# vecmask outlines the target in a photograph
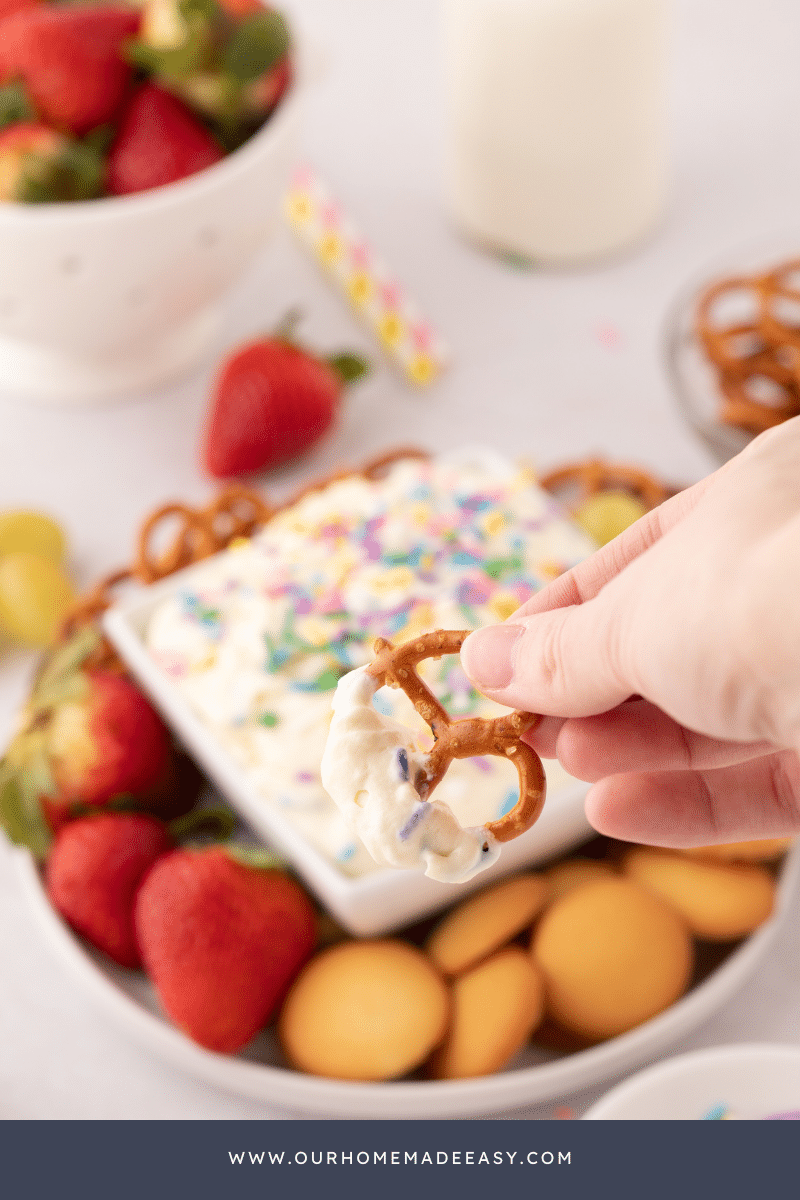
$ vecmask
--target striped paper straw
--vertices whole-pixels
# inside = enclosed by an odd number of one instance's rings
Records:
[[[347,214],[310,169],[304,166],[296,171],[286,198],[285,212],[293,230],[375,336],[390,359],[413,384],[424,387],[433,382],[446,365],[448,353],[442,340],[367,243]]]

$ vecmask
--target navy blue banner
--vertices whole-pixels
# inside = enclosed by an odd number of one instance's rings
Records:
[[[116,1122],[41,1122],[6,1122],[0,1126],[0,1194],[10,1200],[226,1200],[294,1197],[301,1200],[346,1196],[348,1200],[441,1197],[443,1192],[460,1200],[528,1198],[642,1200],[737,1200],[786,1191],[795,1195],[800,1147],[796,1122],[640,1122],[414,1121]]]

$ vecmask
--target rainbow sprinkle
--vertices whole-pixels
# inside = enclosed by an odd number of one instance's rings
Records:
[[[520,472],[409,458],[394,465],[382,481],[350,477],[311,494],[273,518],[250,542],[198,564],[179,593],[158,607],[146,635],[151,652],[216,737],[245,770],[256,789],[281,807],[308,839],[351,875],[375,868],[322,787],[319,768],[329,723],[332,693],[343,674],[368,662],[376,636],[403,642],[433,628],[473,628],[505,617],[548,581],[554,560],[570,567],[592,550],[583,533],[567,522],[557,504]],[[510,765],[493,756],[455,762],[440,784],[438,794],[467,826],[498,818],[517,802],[516,776]],[[496,715],[497,709],[473,688],[455,655],[422,664],[423,677],[452,715]],[[384,688],[373,699],[379,712],[411,727],[421,749],[431,735],[400,691]]]

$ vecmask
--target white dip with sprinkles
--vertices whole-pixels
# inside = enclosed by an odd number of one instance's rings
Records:
[[[319,777],[336,683],[348,672],[369,662],[374,639],[380,635],[397,643],[436,628],[473,628],[504,620],[542,586],[596,548],[524,470],[517,473],[454,461],[405,459],[376,482],[353,475],[310,494],[274,517],[259,534],[198,565],[180,591],[163,602],[151,618],[146,637],[150,653],[217,740],[265,799],[294,824],[313,845],[347,874],[359,875],[379,867],[326,792]],[[437,805],[451,810],[459,827],[479,827],[508,811],[517,800],[517,770],[498,757],[454,761],[433,795]],[[419,671],[452,716],[496,716],[502,710],[473,690],[455,656],[423,662]],[[403,692],[383,687],[371,698],[376,712],[407,727],[409,752],[425,753],[432,737]],[[550,794],[568,779],[556,763],[546,763]],[[407,838],[420,854],[421,836]]]
[[[500,847],[495,838],[483,827],[462,828],[451,809],[439,799],[422,800],[411,781],[426,772],[426,761],[410,728],[378,712],[373,704],[377,681],[362,667],[342,677],[333,699],[333,714],[321,768],[322,783],[377,864],[419,870],[440,881],[462,883],[498,859]]]

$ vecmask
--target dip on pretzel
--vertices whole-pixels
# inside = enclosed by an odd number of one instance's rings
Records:
[[[342,677],[335,693],[330,731],[321,765],[322,783],[373,857],[381,865],[420,870],[432,878],[448,882],[466,881],[499,857],[500,844],[526,831],[538,818],[545,798],[545,777],[540,758],[519,738],[540,719],[534,714],[515,711],[494,719],[476,718],[453,720],[418,675],[416,667],[421,660],[459,652],[469,630],[438,630],[395,647],[381,637],[375,642],[375,661]],[[505,756],[517,766],[520,797],[508,813],[482,826],[463,828],[447,805],[430,797],[452,760],[486,755]],[[412,730],[379,713],[372,704],[373,695],[385,684],[403,689],[434,735],[434,745],[427,754],[416,745]]]

